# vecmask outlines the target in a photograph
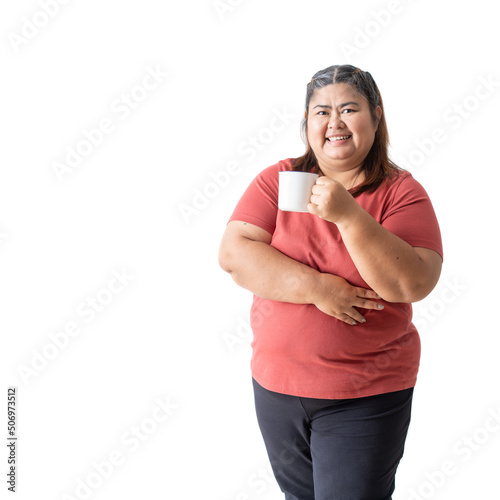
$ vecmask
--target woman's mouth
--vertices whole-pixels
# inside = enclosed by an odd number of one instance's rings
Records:
[[[328,136],[327,141],[334,143],[337,143],[345,141],[351,138],[353,136],[351,135],[344,135],[342,136],[337,136],[329,137]]]

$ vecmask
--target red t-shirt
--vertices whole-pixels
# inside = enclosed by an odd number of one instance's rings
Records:
[[[303,397],[330,399],[356,398],[406,389],[415,386],[420,358],[420,339],[412,320],[412,304],[383,302],[385,307],[383,311],[359,310],[367,320],[365,324],[349,325],[322,312],[312,304],[295,304],[264,299],[254,295],[250,318],[253,333],[251,369],[252,375],[259,384],[271,391]],[[333,274],[345,278],[351,285],[370,288],[361,277],[347,251],[336,225],[311,214],[281,211],[277,208],[279,171],[292,170],[292,159],[287,159],[262,171],[249,186],[238,203],[230,219],[254,224],[272,234],[271,245],[286,255],[319,271]],[[407,171],[392,180],[384,182],[374,193],[363,193],[356,198],[357,202],[384,227],[414,247],[424,247],[437,251],[442,257],[442,245],[439,227],[430,199],[421,185]]]

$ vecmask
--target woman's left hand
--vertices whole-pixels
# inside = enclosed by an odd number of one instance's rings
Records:
[[[352,195],[345,188],[342,184],[325,176],[318,178],[312,189],[312,194],[308,208],[309,213],[319,216],[321,218],[336,224],[349,217],[359,206]]]

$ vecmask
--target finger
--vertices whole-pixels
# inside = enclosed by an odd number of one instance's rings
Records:
[[[362,287],[357,287],[356,289],[356,293],[358,297],[370,299],[381,299],[381,297],[374,291],[370,289],[360,288]]]
[[[317,180],[315,185],[314,183],[312,188],[311,188],[313,192],[320,193],[326,189],[328,189],[324,186],[326,185],[325,182],[318,183],[318,181]],[[324,177],[320,177],[321,180]],[[325,178],[328,179],[328,177]]]
[[[367,299],[358,298],[358,299],[354,305],[356,307],[367,309],[380,310],[384,309],[384,306],[379,302]]]
[[[359,323],[365,323],[366,319],[358,310],[351,306],[345,313],[341,313],[337,318],[351,326],[357,325]]]
[[[343,314],[339,319],[345,323],[351,326],[355,326],[358,322],[347,314]]]
[[[328,177],[324,176],[320,176],[316,181],[316,185],[325,185],[328,181]]]
[[[366,322],[366,318],[362,315],[355,308],[351,308],[351,310],[347,313],[342,314],[341,318],[338,319],[340,319],[349,325],[353,326],[359,323],[364,323]]]
[[[312,202],[307,205],[308,212],[314,215],[317,215],[318,213],[318,206]]]
[[[352,321],[351,324],[364,323],[366,322],[366,318],[356,309],[352,307],[352,311],[347,315],[351,318]]]
[[[319,195],[315,194],[312,194],[310,198],[310,202],[317,206],[320,200],[321,199]]]

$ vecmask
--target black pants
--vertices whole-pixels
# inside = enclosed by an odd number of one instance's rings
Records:
[[[353,399],[336,400],[305,398],[285,395],[269,391],[253,380],[257,418],[276,479],[287,500],[391,500],[395,487],[395,474],[404,450],[404,445],[410,421],[413,388],[375,396]]]

